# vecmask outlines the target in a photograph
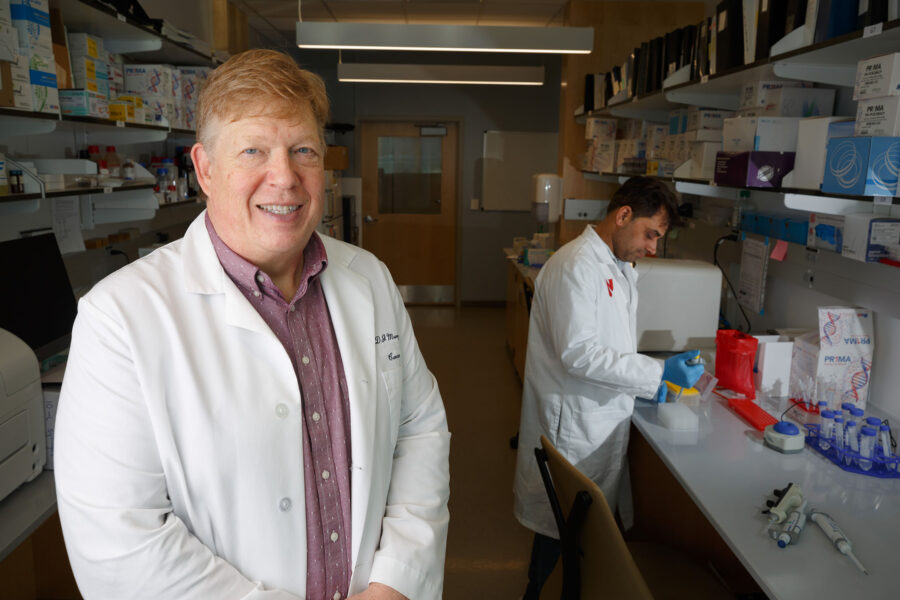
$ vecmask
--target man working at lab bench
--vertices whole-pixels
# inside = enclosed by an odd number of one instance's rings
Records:
[[[531,308],[515,481],[515,515],[522,524],[536,532],[525,599],[537,599],[543,584],[559,557],[559,534],[533,454],[542,434],[574,465],[598,484],[614,511],[626,447],[634,396],[654,398],[665,391],[663,380],[692,387],[702,372],[702,367],[685,364],[696,352],[681,353],[663,362],[636,352],[636,273],[631,263],[656,251],[657,243],[678,220],[676,198],[663,183],[642,176],[629,179],[613,196],[603,221],[557,251],[539,272]]]
[[[57,420],[56,443],[58,504],[71,565],[85,598],[262,599],[440,599],[447,530],[449,432],[437,384],[425,365],[402,300],[385,266],[368,252],[314,233],[324,208],[324,128],[328,107],[323,81],[277,51],[254,50],[236,56],[212,72],[199,100],[198,142],[191,151],[200,184],[208,196],[207,210],[191,224],[184,238],[111,275],[81,300]]]

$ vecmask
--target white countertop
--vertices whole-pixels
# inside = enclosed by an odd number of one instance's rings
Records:
[[[697,433],[672,432],[659,425],[655,405],[638,399],[635,404],[633,422],[770,599],[830,599],[843,600],[900,598],[900,479],[883,479],[846,472],[807,447],[799,454],[783,455],[763,446],[762,435],[729,409],[725,400],[715,397],[700,408],[700,428]],[[861,573],[850,559],[838,553],[817,525],[809,521],[795,544],[781,550],[767,532],[767,515],[761,514],[774,489],[785,488],[790,481],[800,486],[810,506],[831,515],[852,543],[854,552],[870,574]]]
[[[53,472],[44,470],[34,481],[23,484],[0,502],[0,562],[9,554],[50,516],[56,511],[56,496]]]

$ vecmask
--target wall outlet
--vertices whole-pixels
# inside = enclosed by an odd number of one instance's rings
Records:
[[[475,211],[480,210],[480,199],[478,198],[471,198],[470,205],[470,209]]]

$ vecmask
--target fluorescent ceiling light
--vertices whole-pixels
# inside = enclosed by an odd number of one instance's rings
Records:
[[[540,27],[398,24],[343,22],[296,22],[297,47],[316,49],[447,51],[495,52],[516,53],[568,53],[589,54],[593,46],[593,27]]]
[[[470,65],[380,64],[338,63],[338,80],[342,82],[377,83],[413,83],[458,84],[513,85],[528,85],[539,86],[543,84],[544,76],[544,67]]]

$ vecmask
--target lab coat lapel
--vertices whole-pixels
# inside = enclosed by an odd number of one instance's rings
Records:
[[[206,228],[204,211],[190,225],[184,237],[183,264],[185,285],[188,292],[204,294],[223,294],[225,298],[225,320],[227,324],[264,334],[274,335],[264,320],[225,272],[216,254]]]
[[[371,289],[366,279],[348,269],[346,250],[326,242],[329,263],[322,275],[321,280],[342,358],[349,393],[351,437],[351,503],[352,565],[357,563],[359,550],[366,523],[367,499],[370,495],[375,438],[374,432],[377,404],[377,377],[374,347],[375,326],[374,321],[374,306]]]

